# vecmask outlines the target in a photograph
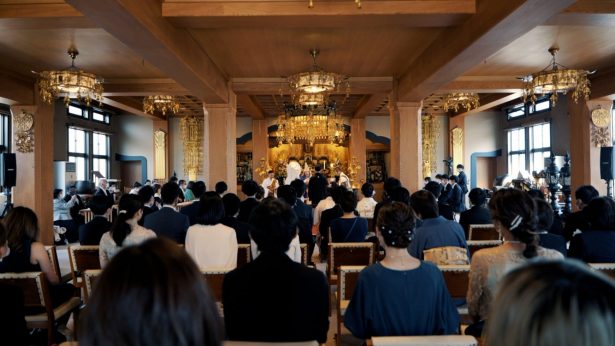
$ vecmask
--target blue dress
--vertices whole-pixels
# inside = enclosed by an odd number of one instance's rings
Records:
[[[361,272],[353,295],[344,317],[345,326],[358,338],[367,339],[373,336],[402,336],[425,335],[440,335],[457,334],[459,326],[459,316],[448,291],[442,274],[436,266],[427,262],[421,262],[420,266],[415,269],[402,271],[389,269],[378,263],[369,266]]]
[[[360,217],[356,217],[354,218],[338,218],[333,220],[330,225],[331,233],[331,242],[364,242],[368,232],[368,224],[367,219]]]

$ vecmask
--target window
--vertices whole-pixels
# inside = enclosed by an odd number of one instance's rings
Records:
[[[550,144],[550,122],[512,130],[508,131],[508,159],[509,175],[516,177],[520,171],[539,172],[544,169],[544,158],[549,157],[551,149]]]
[[[551,110],[551,103],[548,95],[535,100],[537,101],[534,105],[531,101],[524,103],[517,104],[506,109],[505,111],[507,115],[508,120],[513,120],[525,117],[532,114]]]
[[[76,163],[76,170],[77,180],[88,180],[87,176],[87,165],[88,151],[86,131],[75,128],[68,128],[68,161]]]
[[[93,133],[93,171],[99,171],[103,176],[108,177],[109,175],[110,149],[110,136],[105,134],[99,133]]]
[[[525,105],[523,104],[518,104],[506,110],[507,116],[509,120],[519,118],[525,116]]]
[[[109,114],[98,111],[97,110],[93,110],[92,113],[92,120],[105,123],[105,124],[109,124],[110,122],[110,118]]]
[[[88,119],[88,114],[87,109],[82,108],[75,105],[69,105],[68,109],[68,113],[69,115]]]
[[[10,152],[11,142],[11,137],[10,112],[0,109],[0,145],[4,146],[6,152]]]

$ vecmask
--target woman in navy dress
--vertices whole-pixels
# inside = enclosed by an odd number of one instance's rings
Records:
[[[340,201],[340,206],[344,213],[342,217],[332,220],[330,225],[331,241],[336,243],[343,242],[364,242],[368,232],[368,223],[366,218],[359,217],[354,213],[356,212],[357,200],[353,191],[343,191]]]

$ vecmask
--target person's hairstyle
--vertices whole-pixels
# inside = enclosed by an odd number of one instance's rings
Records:
[[[262,186],[258,185],[257,186],[256,194],[253,196],[258,200],[264,199],[263,198],[265,194],[265,190]],[[272,196],[271,196],[272,198],[274,197]]]
[[[545,199],[544,193],[540,190],[535,188],[528,190],[528,194],[533,198],[536,199],[546,200]]]
[[[26,207],[18,206],[11,209],[3,220],[8,232],[8,245],[13,250],[21,253],[23,250],[24,240],[31,242],[37,241],[40,231],[37,214],[31,209]]]
[[[487,345],[514,346],[518,345],[533,346],[585,345],[604,346],[615,344],[615,286],[612,280],[597,272],[593,272],[586,266],[577,261],[567,260],[563,261],[547,261],[530,263],[507,274],[499,285],[499,289],[491,306],[485,337]]]
[[[441,193],[443,188],[441,184],[437,182],[433,181],[428,183],[427,183],[424,188],[424,190],[426,190],[432,193],[436,199],[440,196]]]
[[[435,197],[431,192],[424,190],[419,190],[411,195],[410,201],[410,205],[416,214],[418,214],[423,219],[435,218],[439,216],[439,212],[438,205],[437,201]]]
[[[305,183],[300,179],[296,179],[290,182],[290,186],[292,186],[294,188],[296,195],[297,198],[301,198],[305,193],[306,189],[307,188]]]
[[[297,196],[295,191],[293,187],[289,185],[281,185],[277,190],[277,197],[282,200],[288,204],[292,207],[296,204]]]
[[[109,203],[107,197],[103,195],[94,195],[88,204],[88,208],[91,210],[94,215],[102,215],[106,213],[109,208]]]
[[[169,182],[172,182],[177,183],[178,181],[178,180],[177,176],[172,176],[171,178],[170,176]]]
[[[145,184],[151,184],[151,180],[147,179],[145,182]]]
[[[216,192],[212,191],[207,191],[200,197],[199,208],[198,214],[199,212],[198,222],[204,225],[214,225],[219,223],[225,215],[225,211],[224,206],[222,199]]]
[[[166,204],[172,204],[179,198],[180,192],[180,188],[178,184],[173,182],[168,182],[162,186],[161,193],[161,198],[163,203]]]
[[[322,166],[320,165],[316,165],[315,167],[315,171],[318,172],[320,172],[322,170]]]
[[[483,206],[485,203],[487,198],[487,194],[485,192],[482,188],[475,188],[471,189],[468,195],[470,201],[472,205],[479,206]]]
[[[345,213],[350,213],[355,211],[356,209],[357,203],[357,199],[355,193],[352,191],[343,191],[341,195],[340,201],[340,205],[342,209]]]
[[[589,204],[589,202],[595,198],[599,197],[599,192],[593,186],[589,185],[584,185],[582,186],[581,186],[575,190],[575,199],[579,199],[585,204]]]
[[[149,185],[144,185],[146,186],[141,187],[138,192],[138,196],[142,199],[141,200],[144,204],[149,202],[154,196],[155,194],[155,190],[153,186]]]
[[[178,185],[181,185],[186,183],[186,180],[182,179],[181,178],[178,182]]]
[[[464,166],[461,164],[459,164],[455,167],[458,169],[464,169]]]
[[[236,194],[232,193],[226,193],[222,198],[222,200],[225,212],[225,216],[229,217],[233,217],[238,211],[240,207],[241,203],[240,199]]]
[[[450,175],[449,180],[451,181],[455,181],[453,182],[458,183],[459,180],[457,176],[455,175]]]
[[[119,211],[111,230],[111,235],[117,246],[122,246],[122,243],[132,230],[130,225],[126,221],[133,218],[138,211],[142,209],[144,204],[142,199],[138,196],[129,194],[123,194],[119,201]],[[141,189],[148,187],[149,186],[145,186]]]
[[[259,185],[254,180],[250,179],[243,182],[241,190],[247,196],[253,196],[257,193],[259,189],[258,190]]]
[[[361,187],[361,191],[364,196],[367,197],[373,197],[374,193],[374,188],[372,184],[370,183],[364,183]]]
[[[330,189],[330,195],[333,200],[336,203],[334,204],[338,204],[341,202],[341,198],[342,194],[347,190],[342,186],[332,186]]]
[[[138,188],[142,187],[142,184],[140,182],[136,181],[133,183],[133,188]]]
[[[154,194],[159,193],[160,189],[161,189],[162,185],[158,183],[155,183],[151,185],[154,191]],[[177,183],[176,181],[168,181],[170,182]]]
[[[206,186],[204,182],[202,181],[196,181],[193,185],[191,189],[195,198],[200,198],[203,193],[205,193],[206,189]]]
[[[288,251],[290,243],[297,233],[296,227],[298,222],[296,214],[287,203],[274,199],[269,200],[265,199],[253,211],[249,220],[251,237],[257,245],[259,251],[264,252],[284,252]]]
[[[8,232],[4,224],[5,223],[0,222],[0,247],[5,246],[3,245],[7,244],[8,238]]]
[[[228,190],[228,186],[224,181],[220,181],[215,184],[215,192],[219,194],[221,194],[227,191]]]
[[[554,220],[554,214],[552,209],[548,202],[543,199],[534,199],[536,204],[537,224],[537,229],[541,232],[548,232],[553,224]]]
[[[190,181],[187,183],[187,187],[186,188],[191,190],[192,191],[194,187],[195,183],[194,181]]]
[[[54,189],[53,194],[53,199],[55,199],[59,198],[59,195],[64,191],[61,189]]]
[[[213,296],[202,277],[201,271],[185,251],[172,241],[162,238],[156,238],[147,241],[140,245],[126,248],[118,253],[105,268],[92,292],[79,327],[80,345],[90,346],[97,345],[196,345],[219,346],[224,336],[222,324]]]
[[[441,179],[442,177],[442,175],[440,174],[436,174],[435,178],[437,179]]]
[[[269,170],[268,169],[267,174],[271,174],[275,172],[273,170]]]
[[[394,202],[386,204],[379,210],[376,226],[386,245],[397,248],[407,248],[414,236],[415,224],[415,216],[411,208],[406,204],[394,201]]]
[[[429,177],[425,177],[424,180],[426,182],[430,182],[432,180],[431,177],[427,176]]]
[[[410,194],[409,190],[401,186],[396,188],[395,188],[389,195],[390,200],[399,202],[404,203],[407,205],[410,205]]]
[[[401,181],[398,179],[394,177],[389,177],[384,181],[383,186],[384,191],[387,195],[389,194],[396,188],[402,186]]]
[[[446,174],[441,174],[441,180],[449,180],[449,176]]]
[[[590,201],[587,208],[584,209],[591,230],[599,230],[608,231],[615,230],[615,201],[608,197],[598,197]]]
[[[509,188],[497,190],[488,204],[493,220],[500,222],[502,226],[509,230],[513,236],[526,245],[523,255],[527,258],[531,258],[537,256],[537,249],[538,237],[536,233],[537,224],[536,203],[526,192],[517,189]]]

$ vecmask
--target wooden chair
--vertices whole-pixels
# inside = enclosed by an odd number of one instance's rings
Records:
[[[308,259],[308,251],[307,244],[303,243],[301,244],[300,244],[302,263],[306,266],[307,266],[309,262]]]
[[[593,270],[598,271],[613,279],[615,279],[615,263],[589,263],[589,265]]]
[[[469,284],[469,277],[470,265],[447,265],[445,266],[438,266],[444,277],[451,298],[460,300],[466,298]],[[463,323],[470,321],[468,314],[467,304],[458,308],[458,312]]]
[[[501,235],[496,229],[493,224],[487,224],[483,225],[469,225],[469,240],[502,240]]]
[[[52,267],[58,278],[62,281],[62,277],[59,265],[59,263],[56,246],[52,245],[50,246],[45,246],[45,250],[46,250]]]
[[[82,275],[85,270],[94,269],[101,269],[99,257],[99,246],[89,245],[75,245],[68,247],[69,260],[70,264],[73,283],[76,287],[83,287]]]
[[[327,270],[327,278],[332,285],[337,283],[338,268],[343,265],[367,266],[373,263],[375,259],[375,253],[374,244],[370,242],[350,242],[346,243],[329,243],[329,252]]]
[[[103,270],[97,269],[90,269],[83,272],[84,288],[84,297],[83,299],[84,303],[87,303],[94,287],[96,284]]]
[[[84,218],[85,223],[86,223],[90,222],[93,218],[93,214],[91,210],[88,208],[84,209],[82,209],[78,212],[85,217]]]
[[[468,248],[470,252],[470,255],[473,256],[476,251],[486,248],[495,247],[500,245],[503,243],[502,240],[468,240],[467,242]]]
[[[47,329],[48,333],[48,345],[54,344],[54,325],[56,320],[73,312],[75,313],[75,320],[78,320],[79,307],[81,303],[80,298],[74,297],[54,309],[51,302],[47,279],[43,272],[30,272],[26,273],[8,273],[0,274],[0,283],[18,287],[23,291],[25,307],[29,309],[40,309],[41,312],[25,316],[26,322],[28,328],[36,328]]]
[[[474,337],[465,335],[445,335],[439,336],[408,336],[386,337],[372,337],[371,342],[367,345],[380,346],[432,346],[430,345],[439,346],[477,346],[478,342]]]
[[[226,270],[202,270],[203,277],[211,291],[212,295],[216,302],[222,302],[222,287],[224,276],[230,271]]]
[[[238,247],[237,263],[237,267],[240,267],[250,262],[251,260],[251,249],[250,244],[239,244]]]
[[[336,306],[337,316],[337,327],[336,344],[341,346],[342,325],[345,312],[353,295],[360,272],[366,267],[364,266],[339,266],[339,282],[337,286],[337,302]]]

